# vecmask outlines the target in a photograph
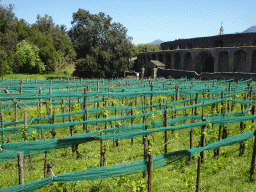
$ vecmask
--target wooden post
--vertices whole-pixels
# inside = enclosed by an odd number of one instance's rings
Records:
[[[45,151],[44,165],[44,178],[48,177],[47,176],[47,162],[48,164],[47,159],[47,151]]]
[[[148,149],[147,150],[148,146],[148,140],[147,136],[145,136],[143,137],[144,151],[144,160],[146,160],[147,159]],[[143,172],[143,178],[145,178],[147,173],[147,171]],[[146,123],[145,130],[149,129],[148,128],[148,125]]]
[[[165,146],[165,154],[168,153],[168,131],[163,132],[165,133],[164,139],[165,138],[164,142]],[[168,111],[169,110],[165,109],[164,119],[165,123],[165,127],[168,127]]]
[[[199,93],[196,93],[195,104],[198,104]],[[197,107],[195,107],[195,117],[197,114]]]
[[[228,137],[228,131],[227,126],[224,126],[223,124],[223,130],[222,139],[224,139]],[[224,118],[225,114],[226,108],[224,107],[221,108],[221,112],[223,115]]]
[[[73,136],[74,136],[74,126],[70,126],[70,135]],[[70,113],[74,110],[72,110],[71,101],[71,97],[69,100],[69,113]],[[75,145],[74,145],[72,146],[71,147],[72,151],[72,155],[74,156],[75,150]],[[69,122],[73,122],[73,119],[70,114],[69,119]]]
[[[106,150],[106,146],[103,146],[103,140],[101,140],[100,151],[101,158],[100,159],[100,165],[101,167],[106,165],[106,154],[105,156]],[[102,133],[102,131],[100,135],[104,134]]]
[[[245,142],[241,143],[240,142],[239,155],[240,156],[242,156],[244,154],[245,146]],[[241,133],[240,131],[241,134],[244,132],[246,125],[244,122],[240,122],[240,129]],[[242,112],[241,116],[244,116],[243,111]]]
[[[65,99],[62,99],[62,113],[65,113]],[[65,116],[63,116],[63,123],[65,123]]]
[[[176,101],[180,100],[179,99],[179,86],[177,86],[176,89]]]
[[[205,137],[206,125],[204,125],[202,126],[201,139],[201,147],[204,147],[205,145]],[[202,152],[200,152],[201,160],[202,164],[204,161],[204,154],[205,154],[203,150]],[[202,121],[206,121],[205,117],[204,119],[203,117]]]
[[[42,114],[40,113],[40,109],[42,109],[42,102],[41,104],[42,100],[43,99],[39,99],[38,107],[38,111],[39,113],[38,117],[41,117]],[[41,134],[41,139],[45,138],[44,137],[43,135],[43,131],[41,128],[41,133],[38,134]],[[40,94],[42,94],[42,89],[40,88],[38,92]],[[40,121],[38,121],[38,124],[40,124]]]
[[[255,102],[253,102],[251,111],[252,115],[255,115]],[[256,120],[252,120],[252,123],[256,122],[254,121]]]
[[[52,122],[50,123],[55,124],[55,106],[53,111],[52,118]],[[52,135],[52,139],[55,139],[56,133],[56,129],[55,131],[54,129],[50,131],[51,135]]]
[[[27,126],[28,125],[27,118],[27,113],[24,113],[24,125]],[[27,133],[25,133],[24,136],[24,141],[27,141]]]
[[[84,99],[84,106],[83,107],[85,111],[83,118],[83,121],[87,121],[88,119],[87,104],[87,96],[85,96]],[[86,131],[88,130],[88,125],[87,124],[83,124],[83,130]],[[88,85],[87,88],[84,88],[84,94],[87,94],[88,90]]]
[[[193,147],[193,129],[191,129],[190,132],[190,149],[194,148]],[[189,157],[188,160],[189,165],[191,165],[191,163],[192,157]]]
[[[152,190],[152,179],[153,165],[153,156],[149,151],[148,156],[148,161],[149,159],[147,168],[148,174],[148,192],[151,192]]]
[[[4,128],[4,113],[2,112],[0,113],[1,117],[1,128]],[[2,144],[6,143],[4,141],[4,132],[2,132]]]
[[[151,94],[150,103],[150,105],[153,105],[153,94]],[[155,85],[151,84],[151,92],[153,92],[154,88],[154,86]],[[152,110],[150,111],[153,111],[153,107],[149,108]]]
[[[108,126],[108,122],[105,122],[105,128],[106,130]],[[105,104],[105,108],[107,108],[107,101],[106,99],[104,106]],[[104,118],[107,118],[105,115]]]
[[[131,109],[131,116],[135,115],[134,114],[134,109]],[[131,141],[131,145],[134,145],[134,138],[132,138]],[[134,119],[131,120],[131,125],[134,125]]]
[[[52,115],[52,100],[50,97],[49,102],[49,115]],[[49,89],[49,93],[51,96],[52,92],[52,87],[50,87]]]
[[[196,192],[199,192],[200,182],[200,175],[201,161],[201,156],[198,156],[198,160],[197,175],[196,190]]]
[[[218,140],[221,140],[222,138],[221,134],[222,136],[222,126],[223,128],[223,133],[224,131],[224,125],[219,125],[219,133]],[[214,157],[217,157],[218,160],[220,149],[221,148],[218,148],[214,150]],[[224,117],[225,115],[225,109],[223,106],[221,109],[221,113],[222,113]]]
[[[24,178],[23,163],[23,156],[22,152],[19,152],[17,153],[18,157],[18,168],[19,182],[20,186],[22,184],[24,184]]]

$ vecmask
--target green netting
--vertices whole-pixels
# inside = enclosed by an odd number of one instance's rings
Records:
[[[223,124],[242,122],[256,119],[256,115],[248,116],[226,118],[224,117],[220,119],[217,115],[215,118],[219,118],[217,120],[213,118],[209,120],[193,123],[174,126],[162,127],[163,128],[151,129],[145,130],[145,125],[136,125],[142,129],[138,130],[129,131],[125,131],[126,126],[109,129],[95,131],[93,132],[85,133],[62,139],[48,140],[43,141],[41,140],[22,142],[10,143],[6,144],[2,144],[1,147],[3,150],[7,150],[7,152],[2,152],[0,155],[0,162],[4,162],[12,159],[16,157],[17,152],[24,152],[25,156],[29,155],[32,150],[32,153],[38,153],[46,151],[50,151],[54,149],[64,148],[75,145],[95,140],[103,140],[122,139],[126,139],[144,136],[156,132],[160,132],[172,130],[186,129],[190,128],[199,127],[205,125],[209,123],[222,125]],[[180,119],[180,122],[189,119],[187,118],[183,117],[178,120],[170,120],[169,123],[177,123]],[[109,134],[97,136],[100,132],[113,133]],[[152,122],[151,126],[157,126],[157,122],[155,125]],[[9,149],[15,152],[8,152]],[[161,125],[161,123],[158,124]]]
[[[52,182],[52,181],[57,182],[68,182],[85,180],[89,181],[90,180],[94,180],[110,178],[125,175],[138,173],[146,171],[147,169],[148,160],[139,160],[137,161],[124,163],[120,164],[97,168],[91,168],[77,171],[59,175],[44,179],[24,184],[25,185],[18,185],[7,188],[0,189],[0,191],[11,191],[15,192],[20,191],[33,191],[42,187]],[[201,147],[190,149],[178,151],[156,156],[153,160],[153,169],[157,169],[161,167],[166,166],[173,162],[178,161],[185,157],[191,157],[196,155],[205,150],[211,150],[216,149],[220,147],[231,145],[235,143],[240,143],[254,137],[255,132],[250,132],[241,134],[231,137],[217,141],[204,147]]]
[[[88,102],[103,101],[103,95],[106,99],[145,96],[154,96],[163,95],[174,96],[178,93],[175,89],[175,85],[180,85],[179,91],[179,95],[190,96],[186,101],[170,102],[161,105],[143,106],[136,106],[138,110],[150,107],[158,107],[167,108],[174,107],[174,109],[168,109],[169,112],[197,107],[207,106],[225,101],[236,102],[242,104],[252,104],[254,100],[249,101],[231,100],[238,94],[246,94],[250,92],[248,84],[251,80],[244,81],[237,83],[231,82],[232,88],[229,92],[229,85],[228,81],[219,81],[215,84],[211,81],[204,82],[193,80],[189,83],[185,78],[180,80],[154,81],[154,91],[151,91],[150,84],[151,80],[133,81],[128,82],[131,86],[127,86],[127,81],[120,81],[104,82],[104,86],[100,86],[98,91],[83,94],[84,87],[89,86],[89,89],[97,89],[96,83],[99,82],[103,83],[103,81],[80,81],[75,80],[65,81],[57,81],[51,84],[47,81],[38,81],[36,86],[31,82],[23,82],[23,93],[0,94],[0,101],[25,100],[30,100],[32,104],[25,102],[25,104],[20,104],[20,107],[37,104],[37,99],[54,99],[53,105],[61,105],[60,100],[64,98],[74,98],[79,99],[88,98]],[[23,152],[24,156],[37,154],[41,152],[67,147],[95,140],[126,139],[144,136],[156,132],[181,129],[191,129],[196,127],[200,127],[208,123],[217,124],[224,124],[254,120],[256,116],[246,116],[238,117],[242,114],[246,114],[250,110],[227,113],[224,117],[222,114],[210,115],[205,115],[208,121],[201,121],[202,116],[186,116],[168,120],[168,125],[186,121],[190,119],[196,119],[201,122],[164,127],[164,121],[148,122],[148,130],[145,130],[146,124],[126,125],[118,127],[81,134],[62,139],[39,141],[32,141],[4,144],[0,147],[4,150],[0,154],[0,162],[12,160],[17,158],[17,152]],[[102,179],[110,177],[141,172],[146,170],[147,161],[141,160],[133,163],[129,163],[99,168],[88,169],[67,174],[59,175],[52,180],[56,181],[65,181],[88,180]],[[204,150],[209,150],[236,143],[241,143],[254,136],[253,132],[238,135],[212,143],[205,147],[184,150],[158,156],[154,158],[154,169],[164,166],[181,158],[195,155]],[[39,132],[49,130],[73,126],[80,124],[92,124],[110,122],[149,116],[161,112],[162,114],[165,110],[159,110],[142,114],[132,116],[114,117],[103,119],[91,119],[87,121],[61,123],[38,125],[29,125],[28,134],[35,130]],[[45,179],[23,185],[22,188],[16,186],[1,190],[18,191],[32,191],[51,182],[49,179]],[[176,107],[193,99],[196,93],[203,94],[213,94],[214,98],[210,97],[199,98],[200,104],[181,107]],[[16,133],[18,138],[21,127],[0,129],[0,132],[4,132],[6,136]],[[9,91],[17,92],[19,88],[18,82],[8,82]],[[131,106],[124,107],[111,107],[107,110],[127,111],[135,107]],[[47,119],[51,120],[51,116],[31,119],[31,123],[43,122]],[[85,112],[81,111],[76,114],[72,113],[57,114],[56,118],[74,115],[79,115]],[[48,94],[49,90],[43,90],[43,94],[37,94],[39,87],[46,89],[53,88],[52,94]],[[0,103],[0,108],[14,105],[7,103]],[[90,113],[100,112],[102,108],[97,109],[92,109]],[[225,92],[224,99],[220,99],[221,91]],[[6,126],[13,125],[18,122],[7,122]],[[118,87],[111,87],[108,92],[110,84],[120,86]],[[101,132],[109,134],[100,135]],[[7,86],[6,82],[1,85]],[[20,121],[17,123],[24,123],[24,121]],[[162,86],[165,82],[165,87]]]

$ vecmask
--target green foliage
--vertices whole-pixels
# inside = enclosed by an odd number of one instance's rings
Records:
[[[112,18],[108,16],[101,12],[97,15],[95,14],[91,14],[87,10],[80,9],[75,13],[73,15],[73,21],[71,22],[73,26],[68,33],[70,38],[74,45],[77,55],[78,63],[77,61],[76,69],[74,75],[81,77],[99,77],[97,76],[105,77],[118,76],[120,72],[128,70],[130,64],[129,60],[132,56],[132,46],[130,37],[126,37],[127,29],[119,23],[111,23]]]
[[[40,59],[38,54],[39,52],[39,50],[37,46],[33,45],[31,45],[24,40],[23,41],[17,44],[17,54],[20,56],[23,63],[21,70],[22,72],[29,73],[41,73],[45,70],[45,66],[44,65]]]
[[[135,192],[147,192],[148,191],[147,186],[147,185],[146,181],[136,180],[138,181],[132,181],[131,184],[133,188],[132,191]]]

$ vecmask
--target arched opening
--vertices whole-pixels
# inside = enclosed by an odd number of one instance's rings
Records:
[[[203,63],[202,66],[202,72],[210,72],[210,73],[214,72],[214,61],[213,57],[207,57]]]
[[[171,69],[171,54],[169,53],[167,53],[165,57],[165,61],[166,69]]]
[[[188,70],[192,70],[192,64],[191,66],[192,58],[191,53],[187,52],[186,54],[185,52],[184,61],[184,69],[190,71]]]
[[[151,56],[152,60],[156,60],[156,55],[154,54],[152,54],[152,58]]]
[[[229,70],[229,56],[228,52],[224,51],[221,51],[218,55],[218,72],[228,72]]]
[[[143,55],[143,64],[147,63],[146,62],[146,55]]]
[[[187,49],[189,49],[193,48],[192,44],[190,43],[187,44]]]
[[[163,62],[163,58],[162,54],[158,54],[158,62],[159,60],[162,64]]]
[[[256,73],[256,52],[255,50],[252,54],[252,58],[251,67],[251,71],[252,73]]]
[[[182,49],[181,45],[180,43],[177,47],[177,49]]]
[[[235,52],[234,55],[234,70],[232,71],[237,72],[246,72],[246,55],[245,51],[241,50],[239,50]]]
[[[171,50],[175,49],[174,48],[173,45],[170,45],[169,48]]]
[[[177,69],[181,69],[181,58],[180,53],[175,53],[174,58],[174,68]]]
[[[147,58],[147,62],[150,62],[150,55],[148,53]]]
[[[209,52],[202,52],[201,54],[200,52],[196,58],[196,72],[200,74],[200,73],[205,72],[214,72],[214,60],[212,56]]]

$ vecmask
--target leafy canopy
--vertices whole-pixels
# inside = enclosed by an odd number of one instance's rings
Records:
[[[109,16],[101,12],[97,15],[95,14],[91,14],[87,10],[80,9],[75,13],[73,13],[72,27],[68,33],[70,39],[74,46],[77,56],[76,71],[75,69],[74,75],[81,77],[109,77],[118,76],[122,72],[128,70],[130,66],[129,60],[132,56],[133,52],[133,47],[131,42],[132,38],[126,36],[127,29],[119,23],[111,23],[112,18]]]
[[[41,73],[45,70],[45,66],[44,65],[40,59],[38,54],[39,52],[39,50],[37,46],[33,45],[31,45],[24,40],[23,41],[17,44],[17,53],[20,57],[22,61],[23,64],[22,67],[23,72],[28,73]]]

